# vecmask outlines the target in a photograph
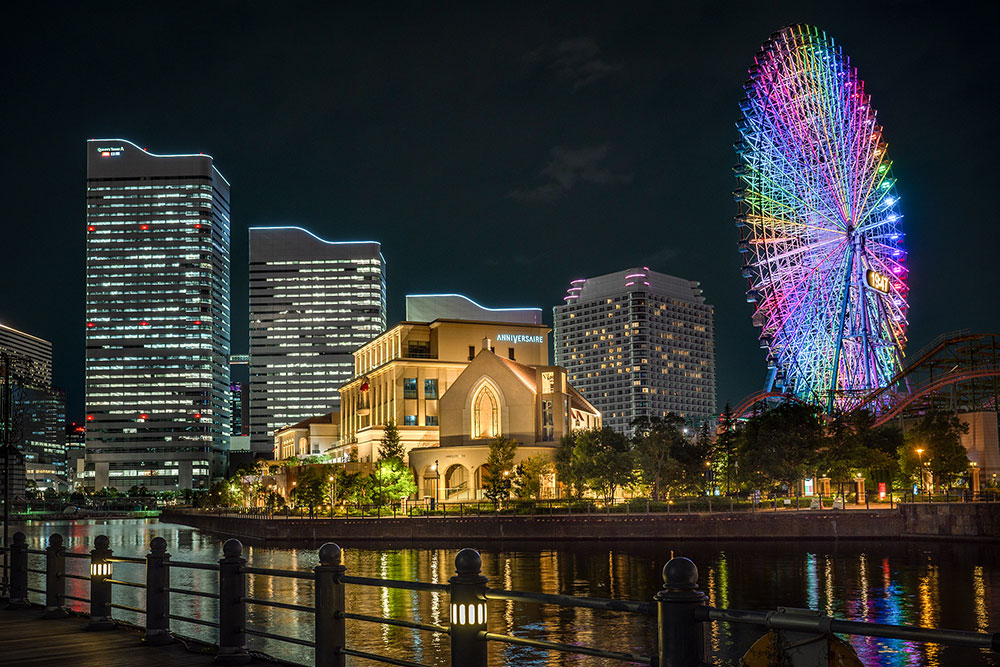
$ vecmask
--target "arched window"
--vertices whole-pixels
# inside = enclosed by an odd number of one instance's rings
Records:
[[[473,439],[491,439],[500,435],[499,421],[500,423],[499,402],[494,391],[488,384],[483,384],[473,399],[473,414],[472,435]]]

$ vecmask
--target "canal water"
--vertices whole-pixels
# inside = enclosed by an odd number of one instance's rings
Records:
[[[649,600],[661,586],[660,570],[672,553],[689,557],[699,566],[700,586],[714,606],[736,609],[810,608],[851,620],[980,631],[1000,631],[1000,551],[995,544],[936,542],[797,542],[670,542],[510,544],[483,546],[484,571],[491,587],[620,599]],[[503,602],[489,603],[489,631],[650,655],[655,646],[655,620],[623,613]],[[24,528],[31,548],[43,548],[50,533],[62,533],[69,551],[90,550],[95,536],[106,534],[116,555],[144,556],[154,535],[166,538],[173,560],[213,562],[221,557],[222,538],[184,526],[148,521],[31,522]],[[344,544],[348,573],[363,576],[445,582],[453,573],[454,557],[460,546]],[[408,659],[428,665],[448,665],[448,637],[423,631],[348,620],[348,647]],[[980,651],[868,638],[850,639],[865,665],[890,667],[1000,665],[997,656]],[[351,612],[447,625],[447,598],[440,594],[348,586],[346,603]],[[317,545],[247,544],[243,554],[253,566],[307,571],[317,564]],[[622,665],[618,662],[491,643],[490,665]],[[314,633],[311,614],[251,605],[248,627],[311,641]],[[752,626],[709,625],[708,647],[716,664],[732,666],[762,632]],[[301,605],[313,605],[311,581],[251,575],[248,596]],[[312,648],[251,637],[250,647],[292,662],[311,665]],[[173,614],[215,621],[215,600],[172,594]],[[214,572],[174,568],[171,587],[214,592],[218,583]],[[171,623],[178,634],[214,641],[213,628],[184,622]],[[115,586],[114,603],[142,607],[142,590]],[[143,582],[143,565],[115,564],[114,578]],[[68,594],[89,597],[87,582],[68,579]],[[86,574],[87,560],[67,559],[70,573]],[[115,609],[115,617],[141,624],[142,616]],[[41,587],[41,576],[32,574],[32,587]],[[348,658],[348,665],[374,664]],[[28,567],[42,568],[39,559]]]

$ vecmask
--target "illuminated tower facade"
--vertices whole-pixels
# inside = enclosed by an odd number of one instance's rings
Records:
[[[637,267],[610,274],[572,281],[563,304],[554,308],[555,363],[566,368],[571,382],[602,414],[603,424],[624,433],[632,433],[632,421],[641,417],[663,417],[670,411],[696,422],[714,416],[716,400],[713,307],[705,302],[698,282],[654,272],[647,267]]]
[[[386,326],[386,296],[385,263],[379,242],[329,242],[299,227],[259,227],[250,229],[250,424],[251,448],[255,456],[272,457],[274,446],[274,433],[277,429],[339,409],[339,388],[354,375],[354,351],[382,333]]]
[[[230,219],[229,184],[207,155],[155,155],[124,139],[104,139],[87,141],[86,314],[86,464],[82,484],[96,488],[144,486],[151,491],[208,487],[212,477],[222,474],[230,433],[229,356],[230,350]]]

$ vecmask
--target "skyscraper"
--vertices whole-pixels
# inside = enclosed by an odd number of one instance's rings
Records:
[[[631,432],[631,421],[642,416],[661,417],[670,412],[695,420],[711,417],[715,411],[715,371],[713,306],[706,304],[698,283],[651,271],[648,267],[638,267],[592,278],[573,280],[562,305],[554,307],[555,361],[569,371],[571,382],[602,412],[603,424],[622,432]]]
[[[138,484],[153,491],[208,486],[212,476],[222,473],[230,426],[229,383],[230,320],[230,219],[229,184],[207,155],[155,155],[123,139],[100,139],[87,142],[86,315],[86,474],[97,489],[110,485],[123,490]]]
[[[386,328],[386,298],[385,265],[378,242],[328,242],[299,227],[263,227],[250,229],[250,399],[251,447],[255,455],[271,457],[274,431],[302,420],[339,409],[339,387],[353,376],[354,361],[352,352],[380,334]]]
[[[52,346],[51,342],[19,330],[0,324],[0,351],[9,355],[11,367],[9,372],[17,378],[18,384],[38,388],[46,389],[51,387],[52,371]]]

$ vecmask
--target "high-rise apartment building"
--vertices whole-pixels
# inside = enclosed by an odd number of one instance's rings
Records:
[[[622,432],[630,432],[633,420],[644,416],[653,417],[672,412],[693,420],[714,416],[716,400],[713,307],[706,304],[698,283],[651,271],[648,267],[639,267],[593,278],[573,280],[562,305],[554,307],[555,362],[568,370],[572,384],[602,412],[603,424]]]
[[[256,456],[272,456],[275,430],[339,408],[339,387],[353,376],[354,351],[380,334],[386,327],[386,298],[385,265],[378,242],[330,242],[298,227],[263,227],[250,229],[250,398],[251,448]]]
[[[208,155],[155,155],[122,138],[87,141],[86,314],[86,484],[97,488],[143,486],[153,491],[208,486],[213,475],[221,475],[230,433],[229,359],[230,347],[230,218],[229,185]]]

